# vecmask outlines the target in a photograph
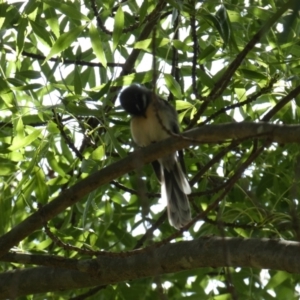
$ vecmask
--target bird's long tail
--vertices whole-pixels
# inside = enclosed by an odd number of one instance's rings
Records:
[[[169,223],[176,228],[179,229],[188,223],[191,219],[191,214],[189,202],[187,195],[191,193],[191,189],[189,184],[182,170],[180,165],[177,160],[173,161],[172,165],[161,162],[161,171],[162,176],[161,184],[162,198],[167,200],[167,204]]]

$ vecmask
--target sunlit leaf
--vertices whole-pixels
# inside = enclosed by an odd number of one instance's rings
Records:
[[[178,100],[176,100],[176,109],[178,110],[182,110],[191,108],[193,105],[190,103],[186,101]]]
[[[83,26],[76,27],[71,30],[68,32],[62,34],[55,42],[46,58],[44,62],[45,63],[52,57],[55,55],[59,54],[61,52],[71,45],[77,38],[82,31],[83,31],[86,26],[85,25],[81,25]]]
[[[28,23],[27,19],[23,18],[22,18],[19,23],[17,33],[17,48],[18,56],[23,50],[27,28],[26,28]]]
[[[120,5],[116,13],[114,20],[114,28],[112,38],[113,36],[113,51],[115,51],[115,50],[118,45],[120,37],[121,37],[124,26],[124,14],[121,5]]]
[[[46,203],[48,199],[48,186],[46,185],[45,176],[43,172],[40,168],[36,168],[34,172],[35,176],[35,184],[36,182],[35,189],[36,197],[40,203]]]
[[[14,151],[25,147],[29,145],[35,140],[36,140],[41,133],[42,131],[42,129],[36,129],[28,135],[24,137],[18,138],[20,137],[15,137],[11,146],[8,148],[10,151]]]
[[[181,99],[182,97],[180,85],[175,81],[173,76],[168,74],[165,74],[164,79],[165,77],[165,82],[167,86],[170,91],[177,99]]]
[[[76,9],[74,8],[74,4],[70,2],[64,2],[53,0],[44,0],[42,1],[55,9],[60,11],[62,13],[70,18],[70,19],[79,20],[89,21],[89,18],[85,15],[81,13]]]
[[[93,24],[92,25],[91,23],[89,32],[93,49],[95,54],[104,67],[106,68],[107,64],[105,53],[103,49],[102,44],[103,43],[100,38],[99,32],[98,31]]]
[[[1,164],[0,173],[1,176],[6,176],[10,175],[15,172],[17,168],[16,169],[16,165],[8,161],[6,161],[6,162],[0,161]]]
[[[30,24],[35,34],[50,47],[52,46],[52,41],[50,37],[49,33],[44,27],[40,26],[37,22],[33,21],[30,20]]]
[[[98,147],[92,152],[91,157],[93,159],[97,161],[100,161],[103,157],[105,154],[105,147],[102,145],[101,145]]]

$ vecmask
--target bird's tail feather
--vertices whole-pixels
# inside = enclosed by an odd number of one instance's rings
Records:
[[[168,216],[170,224],[176,228],[179,229],[188,223],[191,219],[191,215],[189,201],[186,195],[191,193],[191,189],[189,184],[178,162],[175,162],[172,169],[168,170],[168,169],[162,167],[162,179],[161,183],[162,189],[162,198],[167,200],[168,205],[167,206],[168,212]]]

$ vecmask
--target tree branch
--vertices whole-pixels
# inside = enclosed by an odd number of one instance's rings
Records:
[[[185,132],[184,135],[173,136],[163,141],[156,143],[130,154],[125,158],[94,173],[79,182],[70,188],[65,190],[56,198],[16,226],[0,238],[0,257],[7,252],[15,245],[36,230],[42,227],[44,223],[74,204],[97,188],[105,184],[109,184],[113,180],[143,165],[181,149],[186,148],[192,144],[205,143],[216,143],[227,142],[231,140],[243,140],[253,138],[267,139],[270,142],[276,142],[281,144],[288,143],[300,143],[300,125],[277,125],[265,123],[261,123],[241,122],[242,123],[229,123],[214,125],[208,125]]]
[[[267,113],[261,120],[265,122],[269,121],[276,113],[280,111],[283,107],[297,96],[300,92],[300,85],[299,85],[294,89],[287,95],[283,98]]]
[[[101,256],[95,259],[87,260],[71,260],[78,271],[60,268],[42,267],[18,270],[0,274],[0,299],[14,298],[30,294],[41,293],[52,291],[67,290],[95,286],[99,286],[164,274],[207,267],[248,267],[281,270],[293,273],[300,273],[300,256],[299,249],[300,243],[290,241],[263,239],[251,239],[216,237],[203,237],[196,240],[173,243],[169,243],[147,252],[137,250],[133,251],[133,255],[125,257],[115,257]],[[227,258],[224,254],[224,242],[228,252]],[[69,259],[60,258],[62,262]]]
[[[83,66],[96,67],[103,68],[103,66],[101,63],[97,63],[88,61],[78,60],[74,60],[62,58],[53,58],[53,57],[49,59],[49,61],[58,62],[60,62],[67,65],[71,64]],[[24,50],[23,52],[22,50],[22,55],[28,57],[35,59],[42,60],[44,61],[46,57],[46,56],[39,54],[31,53]],[[123,68],[124,64],[120,63],[115,63],[109,62],[108,61],[107,66],[112,67],[119,67]]]

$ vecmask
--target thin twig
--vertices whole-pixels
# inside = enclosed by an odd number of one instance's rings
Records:
[[[91,6],[98,25],[99,29],[108,35],[112,36],[112,32],[106,28],[101,19],[99,15],[97,5],[95,0],[90,0],[91,2]]]
[[[104,66],[100,63],[97,63],[79,60],[64,59],[58,58],[53,58],[53,57],[49,59],[49,61],[58,62],[59,62],[66,65],[72,64],[77,65],[92,67],[102,67]],[[40,54],[32,53],[26,51],[22,51],[22,55],[28,57],[40,60],[45,60],[46,58],[46,56]],[[107,66],[112,67],[118,67],[123,68],[125,64],[121,63],[113,63],[109,62],[108,61]]]
[[[196,30],[196,24],[195,11],[193,11],[193,12],[190,19],[192,35],[193,43],[193,48],[192,67],[192,85],[193,93],[197,99],[199,98],[199,94],[197,88],[197,75],[196,71],[198,63],[197,62],[198,58],[198,54],[199,50],[198,49],[199,45],[198,42],[198,38]],[[195,2],[194,4],[194,10],[195,8]]]
[[[236,108],[241,107],[254,101],[259,97],[264,94],[268,93],[272,90],[273,86],[276,82],[278,80],[278,76],[277,75],[273,77],[267,85],[258,91],[247,97],[247,99],[243,101],[233,104],[227,106],[214,113],[210,116],[204,121],[198,124],[198,126],[201,126],[208,123],[209,122],[214,119],[221,114],[222,114],[229,110]]]
[[[57,126],[60,131],[60,132],[66,143],[79,159],[82,161],[84,157],[83,156],[75,146],[73,142],[65,132],[62,124],[58,115],[53,108],[52,112],[53,111],[54,118],[53,119],[57,125]]]
[[[279,101],[261,120],[261,121],[266,122],[268,121],[279,111],[288,103],[300,94],[300,85],[299,85],[286,96]]]

